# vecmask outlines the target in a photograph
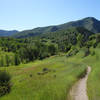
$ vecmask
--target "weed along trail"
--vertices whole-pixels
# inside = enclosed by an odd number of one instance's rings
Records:
[[[87,91],[87,82],[88,76],[91,71],[91,67],[88,66],[87,71],[87,72],[86,76],[78,81],[72,88],[70,92],[71,100],[88,100]]]

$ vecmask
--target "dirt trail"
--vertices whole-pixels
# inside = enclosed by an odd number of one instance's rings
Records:
[[[86,76],[78,81],[72,88],[70,92],[71,98],[71,100],[88,100],[87,91],[87,82],[88,76],[91,70],[91,66],[90,68],[88,65],[87,72]]]

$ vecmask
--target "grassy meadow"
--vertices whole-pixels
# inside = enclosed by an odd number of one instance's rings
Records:
[[[100,64],[99,59],[100,61],[100,56],[99,48],[93,49],[94,48],[90,48],[91,52],[95,51],[95,55],[91,54],[89,56],[85,57],[83,57],[84,53],[84,50],[81,50],[78,54],[68,58],[64,55],[59,55],[50,57],[43,60],[37,60],[33,62],[26,64],[20,64],[19,66],[3,67],[0,68],[1,70],[5,70],[10,73],[10,74],[12,77],[11,82],[12,86],[11,91],[10,93],[5,95],[0,98],[0,100],[70,100],[66,98],[70,97],[69,96],[69,91],[76,81],[78,81],[80,75],[83,73],[87,66],[91,66],[92,68],[92,70],[89,76],[87,84],[87,88],[89,99],[90,100],[99,100],[100,96],[99,92],[100,90],[100,85],[99,87],[100,79],[99,80],[100,72]],[[47,69],[46,73],[45,71],[44,73],[43,69]]]
[[[80,60],[76,60],[80,58],[80,55],[78,55],[75,57],[67,58],[67,57],[63,55],[64,56],[57,56],[51,57],[41,61],[35,61],[34,63],[32,62],[28,64],[23,64],[19,66],[5,67],[1,68],[1,70],[5,70],[10,73],[12,77],[11,81],[12,85],[12,88],[10,93],[6,95],[1,97],[0,100],[66,100],[69,93],[69,91],[72,86],[78,79],[78,78],[82,72],[83,73],[86,68],[86,65],[81,63],[81,58]],[[46,73],[42,75],[39,75],[37,74],[42,72],[43,68],[46,68],[50,70]]]
[[[100,100],[100,84],[99,86],[100,80],[100,49],[95,49],[96,54],[94,56],[90,56],[85,59],[84,62],[91,66],[92,68],[92,70],[89,76],[88,81],[87,88],[88,92],[89,100]]]

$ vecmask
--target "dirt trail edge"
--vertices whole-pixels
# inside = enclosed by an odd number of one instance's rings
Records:
[[[78,81],[72,88],[70,92],[70,94],[71,98],[69,99],[74,100],[89,100],[87,94],[87,82],[88,76],[91,71],[91,67],[90,68],[88,65],[87,72],[86,76]]]

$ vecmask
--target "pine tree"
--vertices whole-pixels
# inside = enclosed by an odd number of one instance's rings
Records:
[[[0,63],[0,67],[3,67],[4,65],[4,60],[3,56],[1,56]]]
[[[8,67],[10,63],[9,60],[9,56],[7,55],[5,55],[5,62],[7,67]]]
[[[15,58],[14,59],[15,65],[19,65],[20,63],[19,57],[18,54],[15,54]]]

